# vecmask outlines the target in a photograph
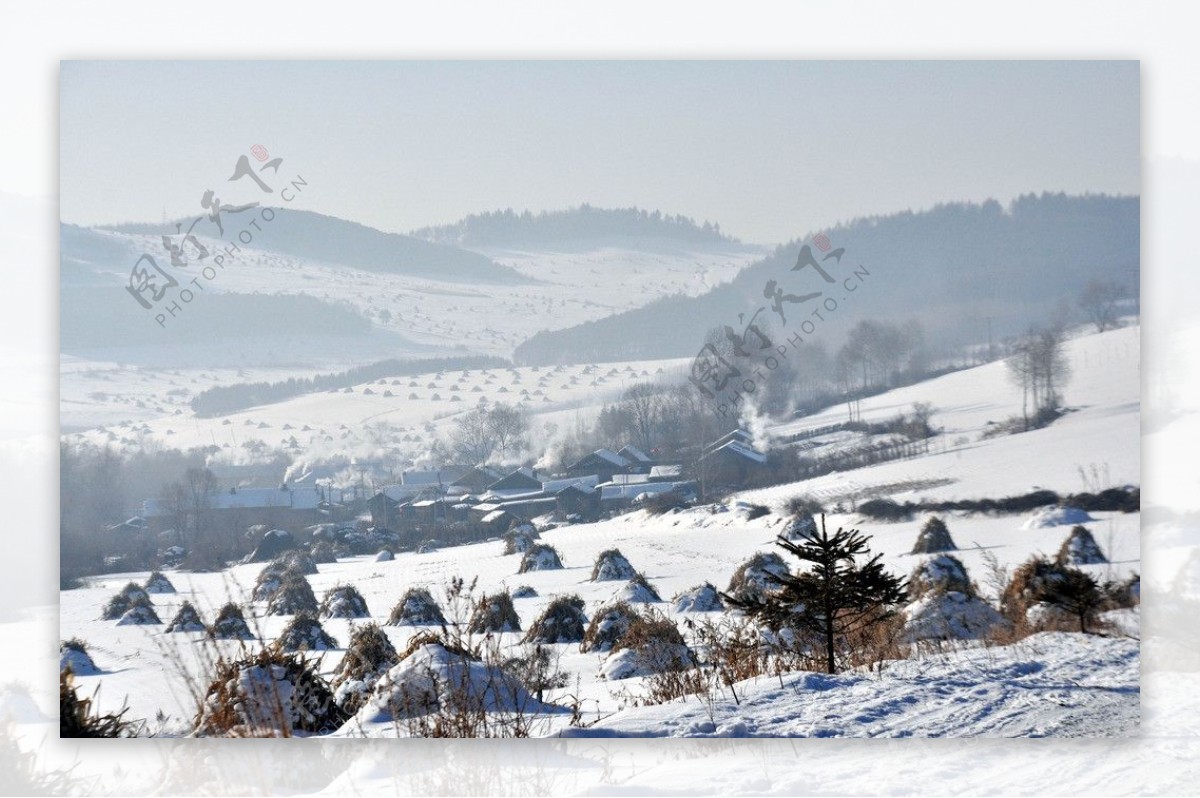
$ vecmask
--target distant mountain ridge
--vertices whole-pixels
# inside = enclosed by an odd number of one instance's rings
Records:
[[[664,214],[657,210],[649,211],[635,207],[615,209],[598,208],[585,204],[577,207],[556,211],[542,211],[535,214],[528,210],[518,213],[511,209],[469,215],[451,224],[425,227],[411,232],[414,237],[437,243],[474,247],[522,246],[560,242],[573,242],[614,237],[630,239],[658,238],[698,244],[740,244],[738,239],[722,233],[719,224],[706,221],[700,224],[690,217]]]
[[[918,319],[928,335],[947,345],[986,341],[989,331],[997,340],[1055,316],[1062,301],[1073,307],[1086,282],[1093,278],[1116,282],[1135,298],[1140,259],[1140,198],[1101,195],[1071,196],[1061,194],[1023,195],[1005,208],[995,201],[941,204],[929,210],[858,219],[825,231],[835,247],[845,247],[845,259],[835,271],[840,280],[861,263],[871,275],[852,296],[838,284],[829,289],[843,305],[820,334],[828,343],[836,343],[840,328],[866,318],[893,320]],[[514,362],[530,365],[694,356],[700,350],[710,329],[727,325],[739,327],[739,315],[767,306],[766,318],[773,316],[764,289],[772,279],[788,290],[821,290],[794,269],[803,238],[778,247],[773,254],[741,271],[733,280],[697,297],[671,296],[640,308],[564,329],[539,333],[515,348]]]
[[[510,267],[499,264],[482,255],[452,246],[401,234],[384,232],[358,223],[309,211],[277,208],[271,222],[258,221],[262,231],[254,231],[253,247],[293,256],[340,264],[367,271],[407,275],[439,280],[513,284],[531,282],[528,278]],[[175,221],[164,224],[125,224],[96,228],[130,234],[161,235],[178,235]],[[224,217],[226,228],[234,227],[240,230],[238,216],[231,214]],[[184,230],[192,220],[184,220]]]

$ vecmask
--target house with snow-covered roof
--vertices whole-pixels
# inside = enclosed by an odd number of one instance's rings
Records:
[[[601,448],[585,456],[564,471],[567,476],[597,475],[601,483],[610,482],[614,474],[622,474],[627,473],[631,465],[629,460],[608,448]]]

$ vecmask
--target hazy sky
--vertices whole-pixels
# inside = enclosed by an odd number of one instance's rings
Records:
[[[280,174],[300,174],[310,185],[293,205],[400,232],[498,208],[558,209],[586,202],[605,207],[635,205],[719,222],[725,231],[751,241],[773,244],[853,216],[922,208],[947,200],[1007,199],[1031,191],[1140,193],[1138,62],[942,62],[63,62],[61,73],[61,208],[63,221],[92,224],[199,215],[203,191],[213,188],[222,200],[259,199],[226,184],[237,158],[259,143],[284,160]]]

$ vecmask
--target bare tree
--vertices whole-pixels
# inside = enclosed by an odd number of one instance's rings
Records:
[[[528,431],[529,425],[525,414],[519,408],[501,403],[494,404],[487,415],[487,427],[494,438],[496,450],[502,455],[508,454],[510,450],[520,449],[524,444],[524,437]]]
[[[1078,301],[1079,306],[1099,333],[1118,326],[1118,315],[1117,306],[1122,297],[1122,290],[1116,283],[1094,279],[1087,283]]]
[[[524,437],[528,430],[528,421],[520,409],[499,402],[490,409],[478,407],[458,417],[452,434],[450,448],[454,455],[467,463],[480,464],[487,462],[496,453],[503,455],[523,445]]]

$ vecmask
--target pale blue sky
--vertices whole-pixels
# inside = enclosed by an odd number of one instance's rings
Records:
[[[776,243],[854,216],[922,208],[947,200],[1007,199],[1031,191],[1140,193],[1139,65],[1135,62],[63,62],[61,76],[61,205],[63,221],[92,224],[198,215],[204,190],[221,189],[237,158],[258,142],[285,160],[281,173],[300,174],[310,184],[295,205],[399,233],[496,208],[553,209],[581,204],[642,207],[718,221],[726,231],[750,241]]]

